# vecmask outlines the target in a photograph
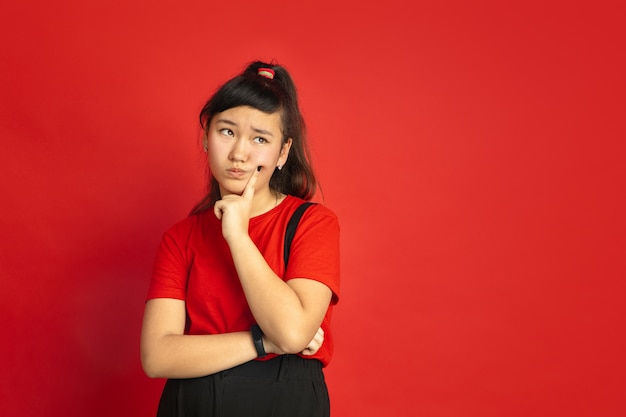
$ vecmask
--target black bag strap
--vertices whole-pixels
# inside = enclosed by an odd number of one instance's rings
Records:
[[[288,223],[286,229],[285,239],[284,246],[284,258],[285,270],[287,265],[289,257],[290,251],[291,243],[295,234],[296,230],[302,216],[309,206],[316,204],[311,202],[305,202],[298,207],[293,214]]]

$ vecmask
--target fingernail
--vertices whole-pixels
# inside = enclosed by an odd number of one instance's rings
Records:
[[[258,172],[260,172],[262,167],[260,166],[258,166],[257,169]]]

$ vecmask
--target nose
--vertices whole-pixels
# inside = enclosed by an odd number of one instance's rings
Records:
[[[246,141],[242,138],[237,138],[234,142],[229,155],[229,159],[232,161],[245,161],[248,153]]]

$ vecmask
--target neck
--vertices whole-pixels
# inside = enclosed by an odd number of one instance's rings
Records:
[[[250,217],[254,217],[265,213],[277,206],[282,199],[284,199],[284,195],[273,191],[268,188],[264,192],[256,193],[253,199],[252,204]]]

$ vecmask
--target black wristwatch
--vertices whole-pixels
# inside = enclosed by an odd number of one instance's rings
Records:
[[[265,351],[263,343],[263,333],[261,329],[257,324],[253,324],[250,330],[252,335],[253,342],[259,358],[265,357],[267,354]]]

